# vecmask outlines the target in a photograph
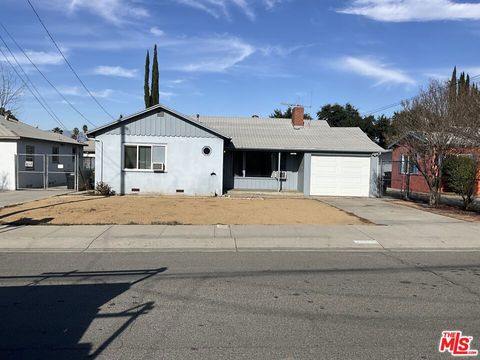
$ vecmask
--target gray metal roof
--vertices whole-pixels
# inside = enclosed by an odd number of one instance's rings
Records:
[[[17,120],[8,119],[4,116],[0,115],[0,140],[5,139],[14,139],[27,138],[47,141],[63,143],[67,143],[81,145],[75,140],[57,133],[50,132],[48,131],[44,131],[26,124]]]
[[[315,120],[311,121],[305,121],[305,126],[300,128],[294,128],[290,119],[237,117],[226,117],[200,116],[198,121],[230,137],[235,148],[240,149],[291,150],[349,152],[383,152],[382,148],[369,139],[367,135],[359,128],[340,128],[330,127],[326,121]]]

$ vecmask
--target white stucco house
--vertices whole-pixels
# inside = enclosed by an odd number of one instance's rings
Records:
[[[293,191],[306,195],[341,196],[375,196],[378,162],[378,155],[384,150],[373,142],[358,128],[331,128],[326,121],[304,121],[303,107],[294,107],[292,119],[282,119],[239,117],[188,116],[162,105],[157,105],[90,131],[87,136],[95,139],[95,182],[106,181],[118,194],[139,193],[179,194],[203,196],[221,195],[230,190]]]
[[[83,145],[75,140],[60,134],[44,131],[7,116],[0,115],[0,190],[33,189],[40,189],[66,187],[71,187],[72,180],[74,188],[78,186],[76,175],[75,164],[78,164],[78,159],[82,154]]]

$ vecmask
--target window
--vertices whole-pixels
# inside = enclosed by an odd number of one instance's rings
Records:
[[[415,164],[414,159],[413,161],[412,157],[406,155],[402,155],[401,157],[400,168],[400,173],[403,174],[408,174],[415,175],[419,173],[418,168]]]
[[[59,148],[57,146],[53,146],[55,147],[52,147],[52,163],[57,164],[59,163],[59,155],[58,157],[59,152]]]
[[[76,149],[77,151],[76,147],[72,147],[72,162],[75,163],[76,156],[77,152]]]
[[[137,167],[137,146],[125,146],[124,151],[125,149],[124,156],[124,168],[127,169],[136,169]]]
[[[204,148],[203,146],[202,153],[206,156],[207,156],[211,154],[211,148],[209,146],[205,146]]]
[[[151,146],[139,146],[138,149],[138,169],[151,169]]]
[[[124,145],[124,169],[145,170],[152,170],[152,163],[166,163],[166,147],[157,145]]]

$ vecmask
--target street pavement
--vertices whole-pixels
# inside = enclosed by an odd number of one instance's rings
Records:
[[[439,355],[438,346],[442,330],[462,330],[465,335],[473,336],[473,348],[480,349],[480,273],[479,252],[335,252],[322,252],[128,253],[0,253],[0,359],[347,359],[450,359],[450,354]]]

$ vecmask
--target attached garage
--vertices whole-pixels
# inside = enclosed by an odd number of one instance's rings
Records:
[[[327,196],[349,196],[368,197],[370,192],[371,162],[370,156],[366,157],[351,155],[312,155],[311,160],[310,191],[310,195]]]

